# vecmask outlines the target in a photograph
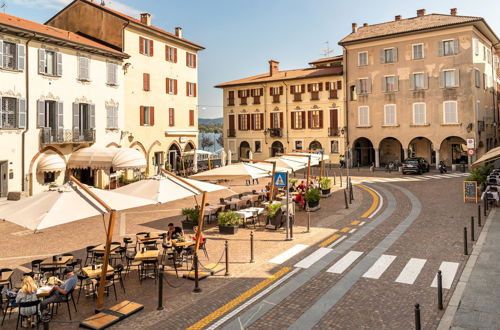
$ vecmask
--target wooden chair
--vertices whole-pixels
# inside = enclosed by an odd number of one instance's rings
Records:
[[[26,302],[22,302],[18,303],[19,309],[18,316],[16,324],[16,330],[19,328],[19,324],[22,324],[23,319],[31,319],[32,315],[36,317],[36,321],[37,329],[40,322],[40,300],[36,300],[34,301]],[[21,312],[21,308],[30,308],[32,307],[36,307],[36,312],[28,315],[22,315]]]
[[[73,298],[73,293],[74,289],[71,289],[67,294],[63,296],[63,301],[61,302],[56,302],[52,303],[52,311],[51,316],[53,316],[54,312],[54,306],[55,308],[55,314],[59,313],[58,312],[59,305],[62,303],[66,303],[70,320],[72,320],[70,305],[70,302],[71,300],[76,314],[77,310],[76,304]]]

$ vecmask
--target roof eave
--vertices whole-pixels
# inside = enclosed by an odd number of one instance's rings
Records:
[[[342,70],[341,72],[333,74],[332,73],[324,74],[320,74],[313,77],[299,77],[279,79],[260,81],[249,82],[235,83],[228,83],[226,86],[226,83],[219,84],[214,86],[216,88],[222,88],[240,86],[259,84],[263,84],[275,82],[286,81],[304,79],[308,79],[320,77],[331,76],[340,76],[344,75]]]
[[[153,29],[143,24],[140,24],[134,21],[128,20],[129,24],[137,28],[143,29],[148,31],[149,32],[158,34],[172,41],[188,47],[194,49],[198,51],[204,50],[206,48],[205,47],[185,39],[180,38],[166,33],[162,33],[162,32],[155,29]]]

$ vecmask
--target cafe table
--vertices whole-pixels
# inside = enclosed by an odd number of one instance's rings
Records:
[[[158,258],[159,254],[159,250],[146,250],[144,251],[139,251],[136,255],[134,259],[136,261],[149,260]]]
[[[97,264],[99,265],[95,265],[95,269],[92,269],[92,265],[88,266],[82,268],[82,272],[87,276],[90,278],[92,278],[100,276],[102,271],[102,264]],[[111,265],[108,265],[107,274],[111,273],[115,270],[114,269]]]
[[[259,198],[259,195],[257,194],[249,194],[251,195],[246,195],[241,197],[241,200],[247,201],[249,200],[253,202],[257,202]]]
[[[0,277],[0,284],[6,284],[10,282],[13,272],[14,271],[2,271]]]
[[[190,246],[194,246],[196,243],[196,241],[195,240],[183,241],[176,240],[172,240],[172,245],[175,247],[180,247],[185,248]]]
[[[148,237],[146,234],[136,235],[137,239],[143,242],[146,241],[158,240],[161,239],[161,238],[158,233],[150,233],[150,234]]]
[[[41,267],[48,266],[62,267],[68,263],[73,260],[73,256],[59,256],[55,261],[53,257],[51,257],[47,258],[40,263]]]
[[[92,249],[92,252],[103,253],[105,252],[105,244],[101,244]],[[110,247],[110,252],[112,252],[120,248],[121,246],[121,244],[111,244]]]
[[[48,286],[43,286],[39,288],[38,288],[36,293],[37,297],[42,298],[48,297],[51,293],[52,290],[54,286],[50,285]]]

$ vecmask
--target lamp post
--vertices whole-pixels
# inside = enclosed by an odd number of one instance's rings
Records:
[[[342,136],[344,139],[345,158],[346,164],[347,180],[349,180],[349,165],[350,153],[348,148],[347,131],[347,126],[346,128],[345,126],[341,128],[340,132]]]

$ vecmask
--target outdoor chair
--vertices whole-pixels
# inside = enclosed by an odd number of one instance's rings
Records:
[[[74,261],[69,263],[68,262],[66,266],[68,266],[73,268],[74,272],[77,270],[82,268],[82,259],[77,259]],[[77,267],[78,265],[78,269]]]
[[[115,282],[118,281],[124,293],[126,293],[125,287],[124,285],[122,273],[124,269],[124,267],[122,264],[118,264],[114,269],[114,278],[113,278]]]
[[[135,254],[127,253],[126,256],[126,264],[125,275],[128,275],[132,267],[137,267],[138,272],[142,263],[141,261],[135,261]]]
[[[33,273],[37,274],[41,274],[41,264],[43,261],[43,259],[37,259],[32,261],[31,262],[31,269]]]
[[[104,289],[107,296],[109,296],[109,291],[111,287],[113,288],[114,292],[115,300],[117,300],[117,296],[115,283],[114,278],[114,274],[109,274],[111,275],[107,275],[105,279]],[[97,282],[96,289],[97,291],[99,288],[100,282]]]
[[[204,237],[200,243],[199,248],[199,250],[203,250],[204,253],[208,261],[209,259],[209,257],[207,252],[206,245],[207,239]]]
[[[140,250],[140,246],[142,243],[140,239],[139,240],[139,236],[146,235],[150,234],[148,233],[150,232],[140,232],[136,233],[136,250],[138,251]]]
[[[70,305],[71,300],[74,307],[76,313],[77,309],[76,304],[73,298],[73,294],[74,288],[67,293],[67,294],[63,296],[63,301],[61,302],[56,302],[52,303],[51,316],[51,318],[54,314],[54,307],[55,309],[55,314],[59,313],[58,312],[59,305],[63,303],[66,303],[70,320],[72,320]]]
[[[97,246],[93,245],[91,246],[87,246],[86,249],[86,256],[84,264],[86,267],[88,264],[89,259],[92,263],[93,257],[93,253],[92,249],[93,249]]]
[[[82,273],[81,273],[77,275],[77,276],[79,283],[79,288],[78,292],[77,303],[79,302],[81,291],[85,289],[91,292],[95,299],[95,289],[94,282],[87,276]]]
[[[102,252],[94,252],[93,255],[91,263],[94,264],[96,264],[103,261],[104,257],[104,253]]]
[[[136,252],[136,248],[135,244],[133,247],[130,246],[128,246],[133,244],[133,239],[128,237],[124,237],[126,238],[123,238],[124,245],[123,247],[125,250],[125,254],[133,249],[134,251],[135,252]]]
[[[122,247],[120,242],[118,242],[114,241],[116,242],[111,242],[111,245],[120,245],[120,246],[120,247],[115,250],[116,251],[111,252],[110,257],[110,264],[113,265],[113,261],[114,262],[119,259],[119,260],[123,260],[125,254],[125,250],[126,251],[124,247]]]
[[[164,266],[166,265],[168,260],[171,260],[177,277],[178,277],[178,273],[177,268],[178,259],[177,254],[175,250],[172,246],[168,245],[165,243],[162,244],[163,250],[162,255],[160,259],[160,265]]]
[[[141,264],[139,276],[140,283],[142,284],[143,279],[147,278],[151,274],[151,270],[156,283],[156,281],[158,273],[158,261],[157,259],[153,259],[151,260],[143,260]]]
[[[40,322],[40,300],[36,300],[36,301],[25,302],[21,302],[18,304],[19,306],[18,316],[16,324],[16,330],[19,328],[19,324],[22,324],[23,319],[31,319],[32,316],[35,316],[36,320],[37,329]],[[29,308],[31,307],[36,307],[35,312],[31,314],[27,315],[22,315],[20,311],[22,307],[23,308]]]

